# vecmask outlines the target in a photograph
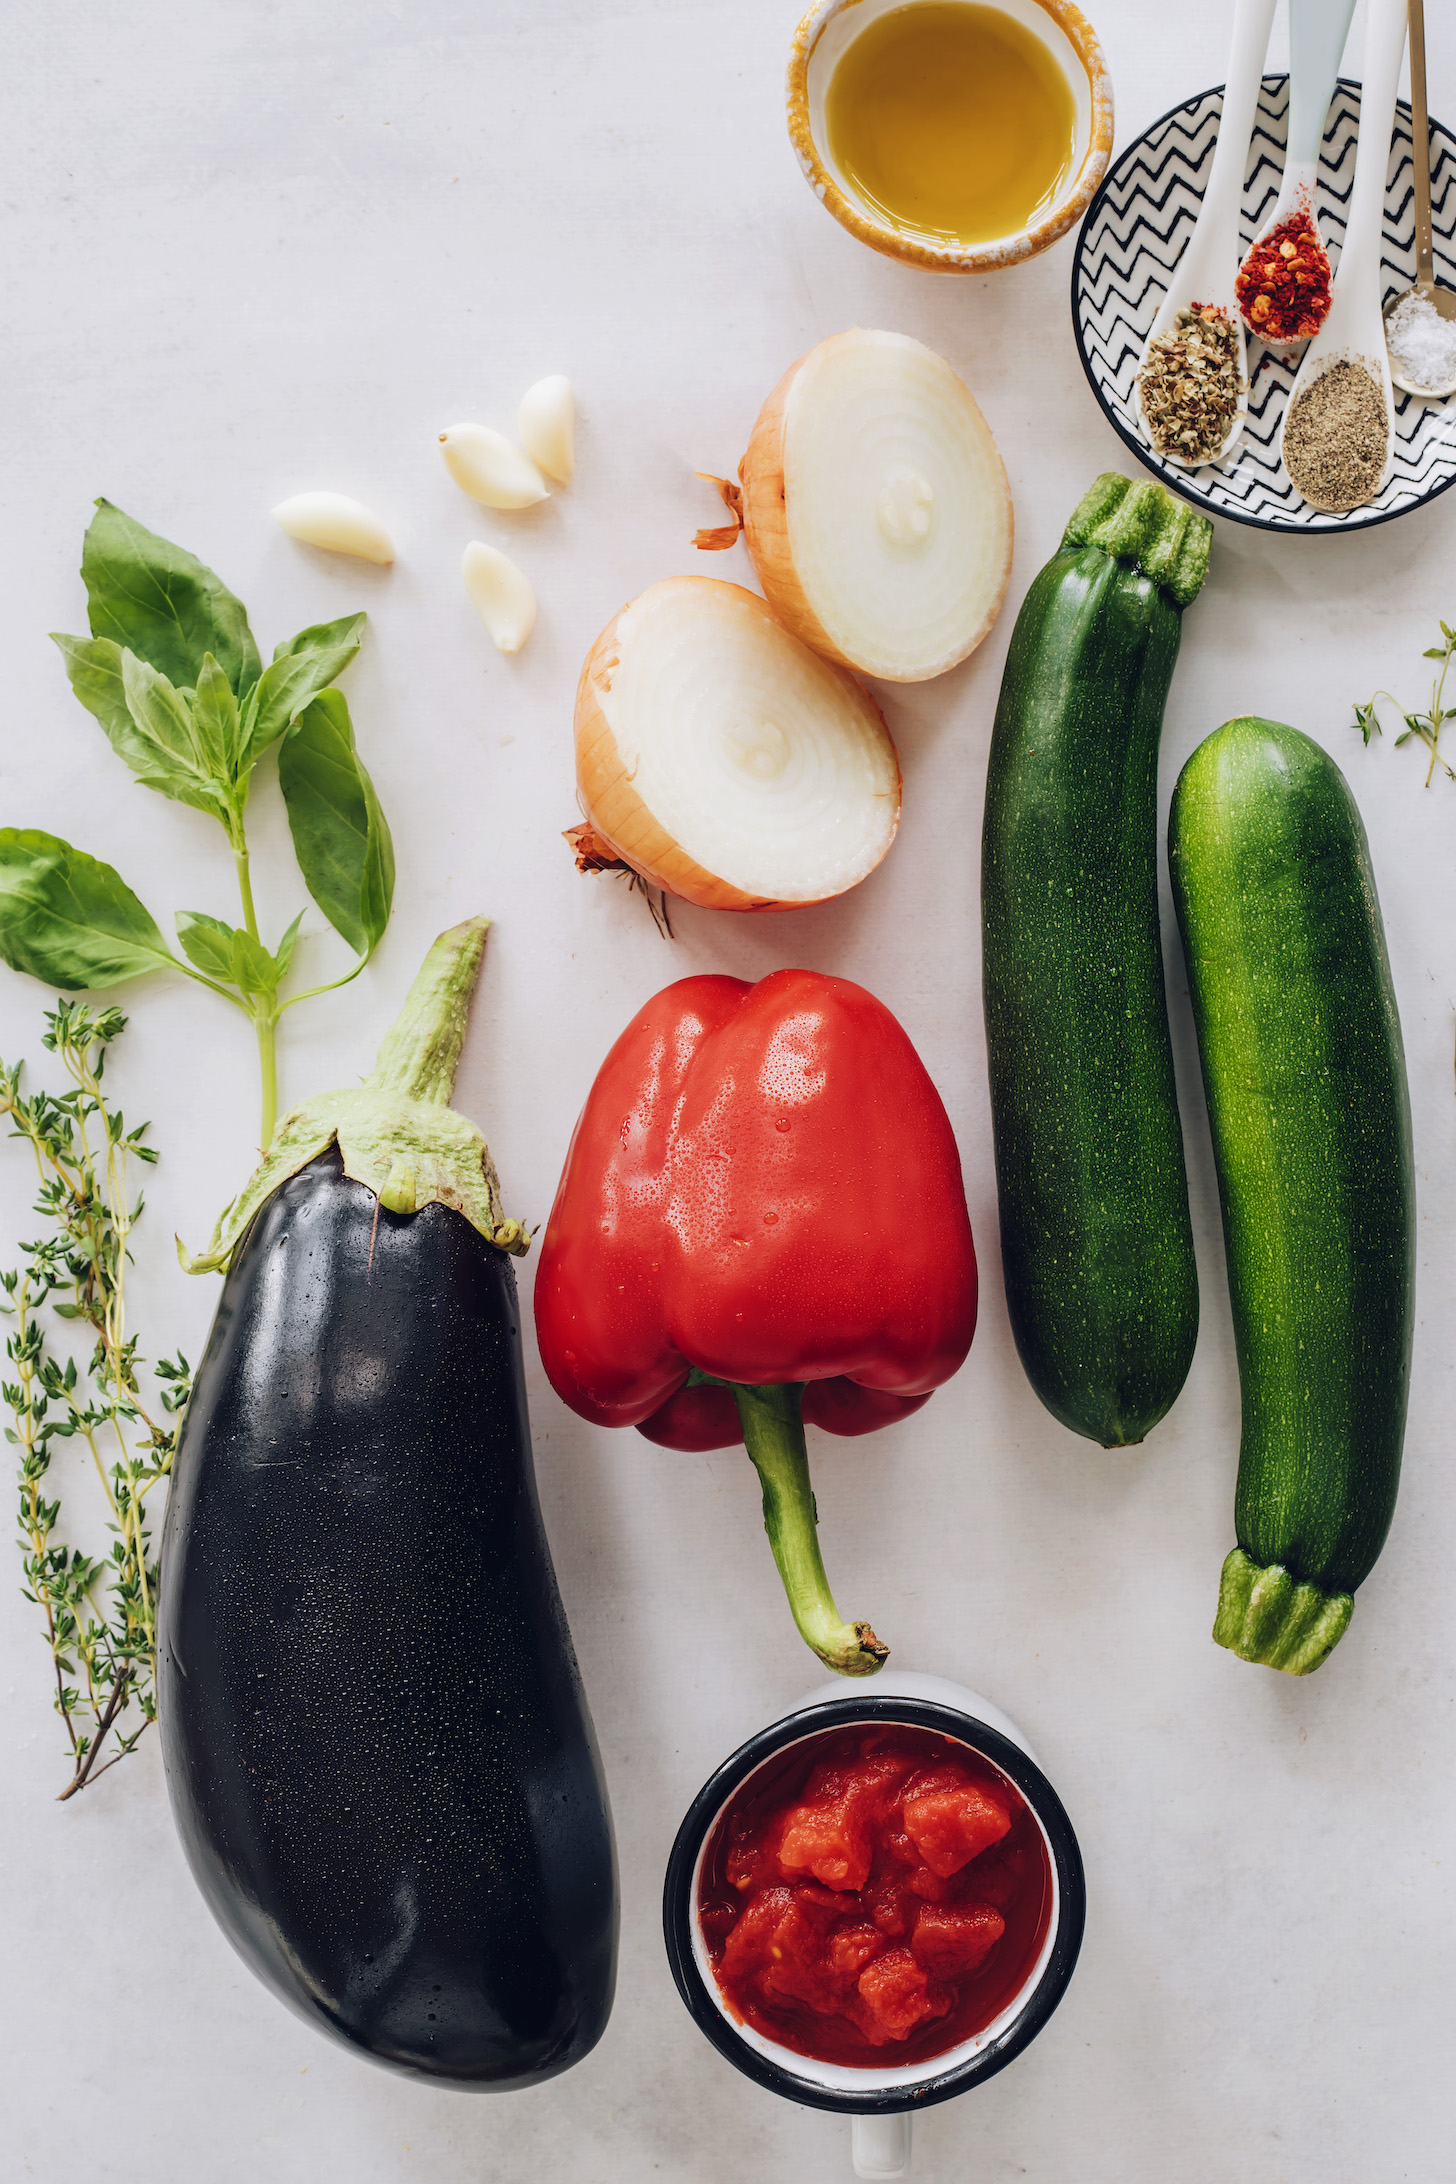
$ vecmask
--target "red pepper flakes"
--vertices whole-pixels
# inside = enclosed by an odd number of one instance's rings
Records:
[[[1275,229],[1250,251],[1234,283],[1242,314],[1248,327],[1267,341],[1285,342],[1309,338],[1317,332],[1330,308],[1331,267],[1308,207],[1302,205],[1290,219]]]

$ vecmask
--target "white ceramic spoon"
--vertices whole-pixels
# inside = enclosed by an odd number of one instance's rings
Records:
[[[1344,241],[1332,286],[1332,302],[1326,320],[1307,348],[1288,399],[1278,447],[1282,464],[1285,434],[1300,397],[1318,377],[1338,362],[1360,360],[1382,388],[1387,420],[1386,456],[1376,494],[1388,475],[1394,444],[1394,404],[1381,304],[1382,227],[1394,113],[1407,27],[1407,0],[1370,0],[1367,22],[1355,174]]]
[[[1273,230],[1285,224],[1302,207],[1307,208],[1318,232],[1315,192],[1324,129],[1356,0],[1290,0],[1290,84],[1286,157],[1276,205],[1249,247],[1254,250]],[[1271,347],[1290,347],[1270,342]]]
[[[1227,456],[1243,430],[1247,414],[1247,359],[1243,325],[1234,286],[1240,264],[1239,229],[1245,171],[1276,0],[1236,0],[1232,46],[1216,147],[1197,222],[1169,281],[1168,290],[1151,328],[1139,368],[1138,410],[1149,442],[1156,448],[1141,409],[1141,371],[1153,340],[1174,327],[1178,313],[1197,302],[1225,310],[1236,332],[1240,393],[1238,408],[1223,446],[1215,454],[1195,462],[1160,453],[1160,459],[1192,470]]]

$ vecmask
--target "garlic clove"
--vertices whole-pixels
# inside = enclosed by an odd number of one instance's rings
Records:
[[[465,492],[488,507],[512,511],[534,505],[548,497],[548,490],[531,460],[508,437],[492,428],[464,422],[438,435],[442,453],[452,476]]]
[[[523,397],[518,415],[518,430],[522,446],[542,470],[563,485],[570,482],[574,469],[574,404],[570,381],[563,375],[555,373],[535,383]]]
[[[520,569],[501,550],[478,541],[467,545],[461,565],[466,591],[500,652],[517,653],[531,633],[536,617],[536,602],[532,587]]]
[[[391,535],[381,520],[361,502],[345,494],[316,490],[292,496],[273,508],[272,516],[289,535],[303,543],[388,566],[395,560],[395,548]]]

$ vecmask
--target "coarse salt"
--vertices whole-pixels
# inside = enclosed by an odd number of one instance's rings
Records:
[[[1387,321],[1387,343],[1391,366],[1396,375],[1414,386],[1432,390],[1447,387],[1456,379],[1456,321],[1444,320],[1428,298],[1413,292],[1402,299]]]

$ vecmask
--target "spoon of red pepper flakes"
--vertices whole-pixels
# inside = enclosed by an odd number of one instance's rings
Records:
[[[745,1443],[761,1482],[765,1527],[800,1634],[827,1666],[850,1677],[875,1674],[889,1651],[868,1625],[838,1615],[820,1553],[804,1426],[856,1437],[914,1413],[965,1361],[977,1317],[976,1263],[956,1140],[938,1093],[902,1026],[875,996],[846,980],[794,968],[750,984],[722,975],[696,975],[669,986],[640,1010],[603,1061],[576,1128],[541,1247],[534,1299],[540,1358],[556,1394],[597,1425],[632,1426],[665,1447],[701,1452]]]
[[[1331,303],[1331,264],[1319,233],[1315,209],[1315,191],[1321,142],[1354,7],[1354,0],[1290,0],[1290,80],[1286,156],[1281,187],[1273,211],[1251,247],[1234,284],[1244,323],[1266,343],[1281,345],[1313,338],[1325,320]]]

